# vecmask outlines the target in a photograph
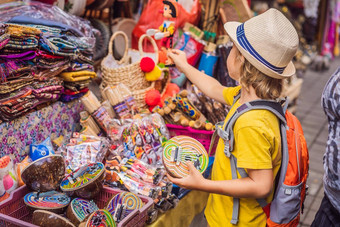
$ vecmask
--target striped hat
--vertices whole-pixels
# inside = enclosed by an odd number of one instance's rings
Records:
[[[270,9],[264,13],[250,19],[244,23],[234,22],[228,22],[223,26],[238,49],[247,60],[255,67],[263,73],[268,76],[279,79],[284,79],[294,75],[296,71],[294,66],[292,60],[298,48],[299,42],[298,34],[293,26],[287,18],[282,13],[275,9]]]

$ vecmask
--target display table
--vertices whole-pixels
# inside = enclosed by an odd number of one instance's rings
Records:
[[[206,206],[209,193],[205,192],[197,191],[190,191],[185,197],[180,200],[177,206],[173,209],[169,210],[163,214],[159,215],[158,219],[155,222],[148,226],[156,227],[160,227],[165,226],[163,227],[174,226],[189,226],[196,215],[200,213],[204,208]]]
[[[79,124],[80,115],[79,114],[84,108],[79,100],[76,100],[69,103],[56,102],[49,106],[43,108],[37,111],[33,112],[9,122],[5,122],[0,125],[0,157],[12,154],[15,163],[21,161],[29,153],[29,145],[33,143],[40,143],[49,136],[53,139],[57,138],[61,135],[66,135],[75,130],[76,125]]]

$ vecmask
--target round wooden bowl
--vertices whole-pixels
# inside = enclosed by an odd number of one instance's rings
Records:
[[[79,226],[84,227],[100,226],[103,227],[116,227],[116,224],[110,212],[104,209],[101,209],[94,212],[86,218],[84,222],[79,225]]]
[[[33,214],[32,223],[41,227],[76,227],[70,221],[63,217],[59,215],[52,212],[47,211],[43,210],[37,210],[33,212]]]
[[[199,171],[199,172],[204,173],[208,166],[209,158],[207,153],[205,149],[201,143],[195,139],[187,136],[176,136],[167,141],[164,146],[163,153],[163,163],[165,168],[170,175],[177,178],[183,178],[189,174],[189,170],[186,162],[191,161]]]
[[[66,214],[67,218],[75,225],[77,226],[82,222],[84,221],[86,217],[98,209],[97,205],[92,201],[85,200],[80,198],[77,198],[73,199],[69,206],[68,206]]]
[[[24,199],[24,203],[29,207],[34,210],[44,210],[49,211],[55,213],[62,213],[69,204],[71,200],[65,193],[61,193],[56,191],[50,191],[37,194],[39,193],[35,192],[31,192],[25,195]]]
[[[124,216],[125,217],[130,214],[133,210],[142,208],[144,204],[140,198],[136,194],[129,192],[121,192],[121,193],[114,195],[108,202],[105,207],[112,215],[114,215],[116,207],[120,204],[123,205],[123,203],[126,207],[126,210]]]
[[[39,191],[41,192],[52,191],[58,188],[61,181],[65,175],[65,167],[64,158],[59,155],[50,155],[39,159],[31,163],[26,167],[22,171],[21,177],[23,181],[27,186],[27,187],[33,191]]]
[[[103,163],[98,162],[96,163],[91,163],[83,166],[79,168],[72,173],[66,176],[62,181],[60,185],[61,190],[65,192],[70,196],[74,197],[78,197],[86,199],[91,199],[98,195],[103,187],[103,181],[105,177],[105,169]]]

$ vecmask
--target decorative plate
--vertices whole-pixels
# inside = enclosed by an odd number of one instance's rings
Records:
[[[204,172],[208,166],[209,158],[207,153],[205,149],[201,143],[195,139],[187,136],[176,136],[167,141],[165,144],[163,152],[163,162],[165,167],[169,174],[173,176],[173,177],[182,178],[188,175],[189,171],[186,162],[191,161],[199,172],[204,173]]]
[[[76,198],[71,201],[70,205],[67,210],[66,214],[67,216],[73,224],[78,225],[80,224],[80,222],[84,221],[87,216],[97,210],[99,210],[99,209],[96,204],[92,201],[85,200],[80,198]]]
[[[110,200],[106,206],[106,209],[114,216],[116,209],[119,205],[125,205],[125,213],[122,215],[124,216],[119,219],[121,219],[125,217],[133,211],[133,210],[142,208],[144,204],[143,203],[141,199],[135,194],[130,192],[122,192],[118,194],[117,194]]]
[[[99,162],[95,163],[92,163],[82,166],[70,174],[67,175],[62,181],[60,185],[61,190],[68,193],[71,196],[82,197],[80,198],[90,199],[96,196],[101,190],[103,186],[103,182],[105,175],[105,169],[103,164]]]
[[[70,199],[66,194],[55,191],[48,191],[50,192],[45,192],[41,193],[33,192],[26,194],[24,198],[24,203],[28,206],[33,208],[34,209],[52,210],[61,209],[65,208],[69,204],[71,200]]]
[[[85,227],[96,227],[98,226],[103,227],[116,227],[116,224],[110,212],[104,209],[100,209],[92,213],[88,219],[87,219]]]

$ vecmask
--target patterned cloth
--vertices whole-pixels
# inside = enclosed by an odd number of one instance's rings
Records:
[[[337,71],[331,76],[324,89],[322,97],[322,105],[324,109],[326,115],[328,119],[328,126],[329,132],[326,150],[326,152],[323,159],[325,172],[323,182],[324,180],[324,189],[325,193],[328,197],[331,203],[337,210],[340,214],[340,147],[340,66]]]
[[[13,155],[15,163],[19,162],[25,158],[29,151],[29,145],[33,143],[40,143],[49,136],[53,140],[57,138],[61,135],[66,135],[71,132],[76,131],[76,127],[79,127],[79,113],[85,109],[79,100],[66,104],[60,102],[56,102],[50,106],[44,108],[35,112],[30,113],[24,116],[9,122],[0,124],[0,144],[1,142],[0,151],[0,156],[2,157],[6,155]]]
[[[334,208],[326,194],[325,194],[320,206],[320,207],[311,226],[312,227],[319,227],[323,226],[332,227],[339,227],[340,225],[340,213]]]

